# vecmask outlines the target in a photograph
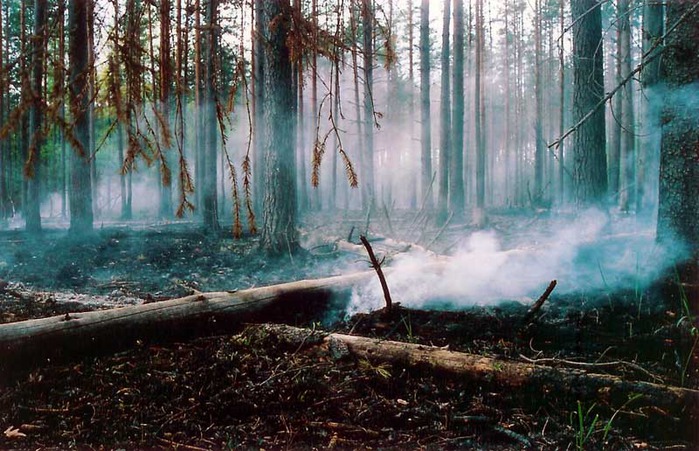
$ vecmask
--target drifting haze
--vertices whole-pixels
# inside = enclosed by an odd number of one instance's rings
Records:
[[[505,250],[502,245],[503,237],[494,231],[477,232],[464,237],[460,247],[447,263],[435,270],[429,266],[430,257],[422,253],[409,253],[396,258],[387,277],[393,300],[407,307],[423,308],[451,306],[457,308],[468,306],[493,304],[507,300],[518,300],[527,302],[541,294],[551,280],[558,280],[555,295],[592,294],[622,290],[642,290],[684,254],[679,247],[662,247],[656,243],[654,226],[637,226],[635,218],[620,218],[612,221],[608,215],[598,210],[589,210],[572,218],[552,222],[546,229],[527,234],[521,242],[526,242],[528,247],[518,246]],[[373,282],[354,291],[348,314],[381,308],[384,302],[378,283]]]

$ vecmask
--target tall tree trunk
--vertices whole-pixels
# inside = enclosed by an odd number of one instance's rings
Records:
[[[642,39],[643,54],[648,54],[649,61],[643,70],[641,79],[645,90],[645,96],[640,96],[644,106],[643,123],[643,131],[641,135],[639,162],[638,169],[637,212],[647,214],[654,211],[656,204],[658,161],[660,146],[660,123],[652,105],[657,104],[659,97],[657,86],[660,81],[661,73],[661,58],[657,57],[662,48],[656,45],[662,37],[664,30],[664,11],[663,0],[644,0]]]
[[[113,87],[115,96],[121,90],[120,57],[119,24],[119,17],[120,13],[118,1],[114,1],[114,25],[112,33],[114,49],[110,62],[111,65],[110,70],[113,81]],[[116,97],[114,101],[117,112],[116,136],[117,144],[117,155],[120,166],[124,161],[124,122],[127,118],[123,116],[123,105],[118,104],[120,98]],[[120,216],[122,220],[127,219],[127,203],[126,180],[126,175],[123,170],[119,170],[119,176],[120,198]]]
[[[336,127],[341,118],[340,110],[341,90],[340,78],[341,74],[341,65],[343,62],[343,50],[341,45],[337,44],[333,46],[333,55],[332,70],[334,70],[334,79],[332,89],[332,115]],[[338,173],[338,157],[340,142],[336,134],[333,139],[332,167],[331,176],[331,184],[329,208],[333,210],[337,208],[338,202],[338,190],[340,177]],[[343,8],[338,8],[334,33],[336,41],[340,43],[344,32],[344,21]],[[346,188],[341,191],[347,192]]]
[[[451,104],[450,100],[451,96],[450,75],[450,30],[451,4],[450,0],[445,0],[444,5],[442,25],[441,74],[440,107],[440,142],[439,165],[439,182],[438,201],[437,222],[441,224],[447,219],[448,213],[449,187],[449,175],[450,157],[452,152],[451,137]]]
[[[621,153],[621,144],[623,113],[623,103],[622,94],[618,93],[610,102],[611,114],[612,118],[608,149],[608,179],[610,198],[618,204],[619,199],[620,181],[621,161],[620,157]],[[624,0],[616,1],[617,6],[615,43],[614,51],[609,54],[609,67],[614,66],[614,82],[618,85],[623,79],[624,75],[622,72],[621,22],[619,7]]]
[[[363,177],[363,173],[365,165],[364,161],[366,157],[364,150],[364,137],[363,126],[367,124],[362,119],[362,110],[360,100],[358,50],[356,44],[350,50],[352,57],[353,83],[353,87],[355,111],[355,122],[357,135],[358,137],[357,142],[360,172],[359,177]],[[357,5],[358,0],[350,0],[350,29],[353,39],[358,39],[358,35],[359,21],[358,16],[360,13],[361,5]],[[360,188],[360,195],[364,197],[364,188]]]
[[[696,284],[699,279],[699,175],[699,159],[696,154],[699,147],[699,126],[697,122],[699,115],[699,106],[696,101],[696,87],[699,82],[699,58],[696,58],[699,39],[699,14],[695,0],[676,0],[666,5],[666,23],[668,27],[679,23],[675,31],[667,36],[663,56],[663,81],[668,91],[663,94],[662,123],[662,136],[660,162],[658,219],[657,230],[658,240],[668,242],[674,240],[685,246],[689,257],[693,257],[680,274],[683,282]]]
[[[31,106],[29,116],[29,140],[28,157],[25,163],[24,173],[27,179],[27,203],[25,207],[26,230],[31,233],[37,233],[41,231],[40,203],[41,165],[41,152],[44,142],[44,119],[42,103],[44,94],[42,82],[44,74],[45,45],[47,32],[46,28],[47,20],[46,12],[47,4],[42,0],[35,0],[34,7],[34,27],[31,50],[32,52],[30,92],[31,98]]]
[[[19,16],[19,25],[20,53],[19,57],[21,102],[33,102],[31,95],[32,89],[29,78],[29,69],[27,66],[27,37],[26,14],[28,7],[27,0],[21,0]],[[28,150],[30,145],[29,138],[29,122],[27,114],[21,116],[19,127],[20,127],[18,139],[21,156],[21,162],[24,166],[28,159]],[[21,196],[21,207],[25,218],[28,214],[27,211],[29,202],[27,177],[22,173]]]
[[[71,234],[78,235],[92,230],[93,224],[93,218],[90,161],[91,151],[89,147],[90,140],[88,84],[89,80],[89,33],[88,16],[90,9],[89,0],[70,0],[69,22],[70,38],[69,46],[70,80],[69,87],[71,110],[77,147],[71,154],[70,227]]]
[[[263,24],[262,11],[264,4],[264,0],[253,0],[252,9],[254,27],[252,35],[252,100],[253,140],[252,144],[253,152],[252,164],[253,172],[252,176],[254,208],[258,217],[261,213],[263,205],[265,168],[264,159],[265,137],[262,131],[264,100],[264,72],[263,61],[264,43],[261,38],[261,32]]]
[[[483,70],[484,35],[483,0],[476,0],[476,6],[475,10],[476,18],[476,41],[474,107],[476,148],[476,210],[475,219],[478,224],[482,225],[484,221],[485,196],[486,156],[485,142],[483,86],[482,80]]]
[[[264,150],[265,166],[265,187],[261,244],[263,249],[271,254],[293,253],[298,247],[298,237],[296,227],[297,204],[295,154],[294,150],[296,114],[295,93],[292,82],[292,73],[293,69],[287,41],[291,25],[291,6],[288,0],[282,0],[275,2],[264,2],[259,32],[263,40],[267,45],[262,53],[264,78],[264,110],[262,132],[266,137]]]
[[[67,147],[65,134],[61,129],[60,134],[60,142],[59,185],[61,200],[61,220],[67,219],[67,191],[68,187],[67,180]],[[58,29],[58,46],[59,62],[65,58],[65,44],[66,36],[65,29],[65,0],[59,0],[57,13]],[[55,82],[58,86],[61,104],[59,113],[61,120],[65,120],[66,116],[65,97],[65,70],[62,64],[57,64],[55,71]]]
[[[170,52],[171,24],[170,18],[171,6],[171,0],[160,0],[160,47],[159,52],[160,74],[160,104],[162,119],[165,123],[161,127],[161,131],[162,137],[161,142],[162,162],[160,162],[162,174],[161,180],[162,184],[159,213],[161,218],[172,218],[172,183],[170,174],[170,170],[167,166],[167,157],[171,149],[171,134],[169,129],[171,106],[171,99],[170,99],[173,75]]]
[[[98,181],[95,136],[95,111],[93,99],[95,98],[96,86],[95,54],[94,31],[95,14],[94,13],[95,0],[89,0],[87,14],[88,22],[88,68],[89,72],[88,79],[88,94],[89,98],[88,107],[88,124],[89,129],[88,140],[88,147],[90,150],[89,160],[91,177],[90,178],[92,197],[93,218],[100,216],[98,201]]]
[[[559,42],[559,120],[559,136],[562,136],[565,130],[565,116],[566,112],[565,103],[565,55],[563,41],[562,38]],[[562,205],[566,201],[565,194],[565,170],[564,147],[564,141],[560,141],[558,149],[558,157],[559,201]],[[560,0],[559,20],[560,36],[563,36],[565,31],[565,0]]]
[[[421,5],[420,28],[420,67],[421,79],[420,83],[421,123],[421,195],[425,200],[425,206],[429,209],[432,205],[432,195],[427,193],[431,192],[432,169],[431,142],[431,112],[430,89],[430,49],[429,26],[430,4],[430,0],[422,0]]]
[[[8,160],[6,154],[8,147],[6,138],[0,138],[0,227],[5,228],[9,210],[8,199],[7,172],[6,169]],[[4,40],[4,29],[3,2],[0,0],[0,69],[0,99],[0,123],[5,124],[6,118],[5,101],[9,97],[8,80],[4,69],[5,67]]]
[[[621,98],[621,124],[620,161],[620,191],[619,206],[622,211],[628,211],[635,208],[636,188],[636,179],[635,122],[633,92],[636,84],[632,80],[623,87],[619,94]],[[620,29],[620,51],[619,56],[620,60],[621,76],[626,77],[632,69],[630,14],[631,14],[629,0],[618,0],[618,25]]]
[[[298,141],[296,158],[298,170],[298,178],[297,182],[298,188],[298,204],[299,214],[308,210],[308,202],[309,198],[308,191],[308,182],[306,172],[306,146],[304,104],[304,84],[303,73],[304,67],[303,62],[303,58],[299,57],[296,61],[293,73],[293,80],[298,97],[297,134]],[[302,1],[298,0],[293,0],[293,6],[297,17],[303,17]],[[316,118],[312,117],[311,123],[315,123]],[[331,84],[333,77],[331,68]],[[331,199],[330,203],[331,205],[335,202]]]
[[[545,160],[543,130],[543,103],[542,56],[542,21],[541,0],[535,0],[535,15],[534,19],[535,39],[534,85],[535,93],[535,171],[533,201],[535,205],[541,205],[544,194],[544,170]]]
[[[595,108],[604,96],[603,56],[600,50],[602,46],[601,7],[598,0],[581,0],[571,2],[573,26],[574,80],[573,121],[576,123]],[[573,150],[573,195],[578,206],[604,202],[608,193],[604,110],[600,107],[579,127],[574,135]]]
[[[361,176],[363,177],[363,193],[362,200],[364,210],[373,208],[375,200],[374,165],[374,128],[375,122],[373,92],[373,31],[374,13],[372,0],[362,0],[363,53],[364,67],[364,96],[363,100],[364,110],[364,147],[362,150],[365,155],[363,160],[364,166]]]
[[[317,56],[315,50],[311,55],[311,96],[310,100],[311,108],[311,114],[315,121],[317,120],[319,112],[318,111],[318,77]],[[318,42],[318,26],[318,0],[311,0],[312,37],[313,42]],[[314,189],[311,194],[312,198],[312,208],[318,210],[322,210],[322,201],[319,189]]]
[[[463,0],[454,0],[454,40],[453,101],[453,115],[452,119],[453,139],[452,147],[453,151],[451,162],[449,178],[450,183],[449,194],[449,202],[451,211],[460,218],[463,214],[465,205],[463,164],[464,156],[464,32],[464,11]]]
[[[205,120],[203,126],[205,138],[205,145],[202,150],[203,158],[203,182],[200,186],[203,194],[202,205],[203,222],[206,230],[217,231],[220,227],[218,219],[217,196],[217,134],[218,125],[217,112],[217,86],[216,61],[218,53],[218,0],[209,0],[206,4],[206,29],[203,55],[205,72],[204,76],[205,90],[205,97],[204,112]]]
[[[192,191],[191,176],[187,159],[186,140],[188,133],[186,133],[185,119],[188,115],[187,101],[188,73],[187,69],[188,29],[188,20],[185,16],[183,25],[183,12],[190,9],[190,0],[186,1],[183,8],[182,0],[177,0],[176,7],[176,36],[175,87],[176,92],[175,99],[176,104],[174,121],[175,125],[175,138],[179,161],[178,166],[179,173],[178,180],[178,205],[176,211],[177,216],[182,216],[186,209],[192,209],[189,197]]]
[[[132,189],[133,159],[140,145],[138,134],[139,118],[142,108],[142,87],[143,81],[142,77],[143,69],[141,39],[141,24],[142,6],[139,0],[127,0],[124,15],[127,23],[122,46],[124,48],[123,63],[125,68],[127,96],[125,111],[124,125],[127,129],[128,148],[123,170],[127,170],[126,181],[126,200],[125,207],[122,211],[122,220],[128,220],[132,219]]]
[[[505,129],[503,135],[504,180],[503,181],[504,202],[506,206],[511,206],[511,186],[510,182],[511,164],[511,133],[512,129],[511,124],[511,92],[510,53],[511,49],[510,42],[510,5],[508,0],[505,0],[504,9],[504,49],[505,93]]]
[[[205,143],[206,131],[204,130],[206,97],[205,92],[205,76],[203,67],[204,61],[204,55],[203,42],[205,38],[202,31],[201,14],[201,0],[195,0],[194,7],[194,16],[195,42],[194,46],[195,106],[195,157],[196,163],[195,172],[196,194],[196,203],[198,215],[203,219],[204,215],[204,210],[203,206],[204,202],[205,156]]]
[[[412,125],[415,124],[415,88],[414,65],[414,50],[415,42],[414,29],[415,25],[414,10],[414,0],[408,0],[407,8],[408,8],[408,68],[409,92],[409,113],[410,133],[411,143],[415,142],[415,127]],[[415,209],[417,204],[417,199],[419,196],[419,186],[417,182],[419,175],[417,167],[412,162],[414,155],[414,147],[408,146],[406,157],[408,160],[408,186],[410,187],[408,205],[410,209]]]
[[[43,82],[44,74],[44,59],[46,36],[46,5],[44,1],[34,0],[34,20],[32,36],[30,40],[30,60],[28,94],[30,103],[28,133],[28,138],[24,171],[27,192],[25,210],[26,230],[31,233],[37,233],[41,231],[40,205],[40,192],[42,165],[41,151],[44,144],[44,117],[42,105],[44,94]]]

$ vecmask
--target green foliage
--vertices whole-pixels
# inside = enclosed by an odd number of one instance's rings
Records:
[[[595,431],[599,421],[599,415],[595,414],[591,421],[589,418],[597,403],[593,403],[587,410],[583,412],[583,407],[581,401],[577,400],[577,410],[570,413],[570,422],[576,430],[575,441],[576,449],[581,450],[585,449],[585,445]],[[577,421],[574,419],[577,415]]]

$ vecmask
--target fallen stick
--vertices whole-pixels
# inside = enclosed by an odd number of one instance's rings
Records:
[[[668,414],[685,418],[690,421],[699,419],[699,391],[649,382],[626,380],[614,375],[590,373],[580,369],[557,368],[452,351],[445,348],[334,333],[323,334],[322,332],[282,325],[265,324],[248,327],[249,334],[258,330],[266,336],[271,335],[293,348],[298,348],[306,344],[323,344],[333,356],[351,355],[376,362],[384,362],[449,374],[470,380],[476,383],[491,384],[501,388],[526,391],[531,390],[560,396],[564,395],[576,398],[601,399],[613,405],[621,405],[628,401],[629,395],[636,394],[642,395],[637,402],[668,410]]]

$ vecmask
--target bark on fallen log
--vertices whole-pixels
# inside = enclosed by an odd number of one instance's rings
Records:
[[[618,407],[629,401],[630,395],[640,394],[637,404],[650,405],[666,410],[669,415],[676,415],[687,420],[691,424],[699,418],[699,391],[647,382],[626,380],[614,375],[590,373],[579,369],[558,368],[493,358],[460,352],[454,352],[444,348],[333,333],[328,334],[284,325],[265,324],[249,327],[250,334],[258,330],[265,336],[274,336],[277,342],[286,343],[293,349],[310,344],[321,344],[328,347],[328,352],[337,357],[348,353],[360,358],[371,360],[375,363],[386,362],[437,372],[446,373],[473,381],[520,392],[534,391],[540,393],[550,393],[557,397],[569,396],[581,399],[595,399]]]
[[[274,317],[292,322],[299,312],[320,315],[325,314],[331,302],[341,302],[344,290],[360,283],[364,283],[376,277],[373,270],[359,273],[311,280],[305,280],[232,292],[213,292],[197,294],[171,300],[135,306],[63,315],[0,325],[0,381],[9,380],[15,373],[41,364],[123,349],[139,342],[153,340],[178,340],[205,334],[234,331],[237,325],[264,317],[264,321],[274,321]]]

